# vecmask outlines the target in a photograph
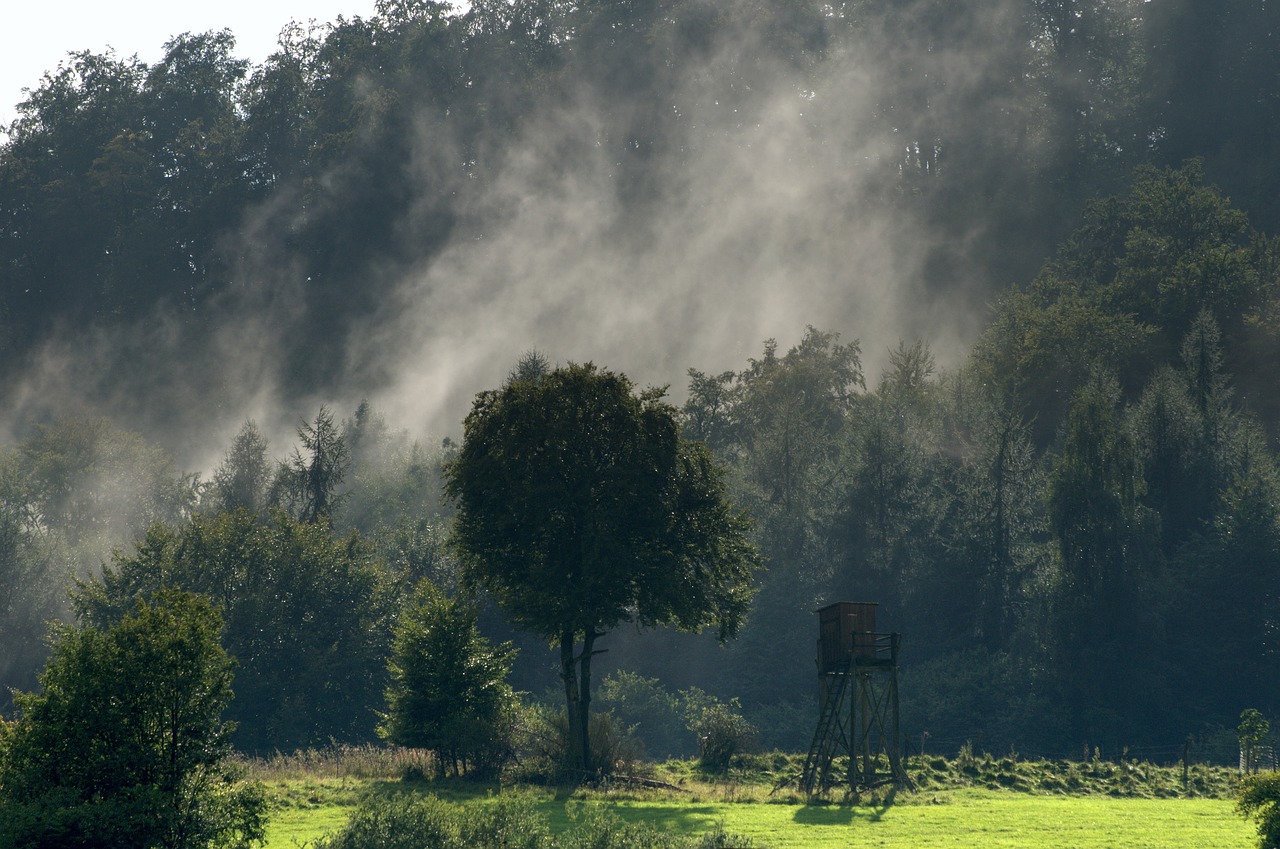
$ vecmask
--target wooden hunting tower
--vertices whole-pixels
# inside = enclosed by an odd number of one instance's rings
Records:
[[[846,779],[851,789],[868,788],[890,783],[900,787],[908,783],[899,752],[900,728],[897,672],[900,635],[876,632],[876,603],[840,602],[819,609],[819,638],[817,646],[820,716],[800,781],[802,790],[812,795],[834,784],[831,773],[834,760],[842,754],[849,758]]]

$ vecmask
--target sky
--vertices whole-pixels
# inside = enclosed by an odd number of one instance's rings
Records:
[[[233,0],[163,3],[152,0],[119,0],[113,3],[88,0],[11,0],[0,14],[0,125],[8,125],[16,116],[15,105],[24,98],[22,88],[37,88],[43,73],[56,67],[68,52],[86,50],[102,52],[110,45],[121,58],[135,54],[147,64],[162,58],[164,43],[176,34],[230,28],[237,39],[237,55],[259,64],[273,51],[278,33],[290,20],[328,22],[339,17],[372,16],[376,0]]]

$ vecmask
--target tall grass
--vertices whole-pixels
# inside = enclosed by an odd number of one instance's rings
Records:
[[[253,757],[241,756],[240,760],[250,777],[266,782],[311,779],[385,779],[420,778],[434,774],[435,763],[433,754],[427,750],[371,745],[335,745],[327,748],[299,750],[291,754],[277,753],[269,757]]]

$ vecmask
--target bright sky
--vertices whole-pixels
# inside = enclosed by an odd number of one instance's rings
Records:
[[[0,126],[5,126],[16,117],[15,105],[24,98],[22,88],[37,88],[44,72],[55,68],[68,52],[83,50],[102,52],[110,45],[121,58],[136,54],[142,62],[153,63],[163,56],[163,44],[176,34],[230,28],[237,39],[237,55],[258,64],[273,52],[279,31],[291,20],[329,22],[339,17],[371,17],[376,0],[223,0],[200,2],[185,0],[115,0],[4,0],[0,5]]]

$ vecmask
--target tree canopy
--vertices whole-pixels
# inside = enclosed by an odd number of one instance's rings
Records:
[[[238,724],[234,742],[244,752],[270,752],[323,744],[328,741],[355,742],[372,738],[377,706],[385,683],[385,660],[392,605],[391,587],[380,565],[356,535],[335,539],[328,525],[298,521],[278,511],[265,520],[242,511],[197,517],[181,527],[152,526],[130,554],[118,553],[99,578],[80,585],[73,600],[83,619],[102,628],[118,620],[139,600],[169,585],[202,594],[222,609],[227,625],[223,643],[240,664],[238,696],[229,713]]]
[[[478,610],[474,601],[461,596],[448,596],[428,580],[422,580],[404,605],[393,635],[386,714],[378,733],[398,745],[435,750],[437,772],[442,778],[450,768],[456,775],[466,766],[482,772],[493,772],[507,760],[512,744],[510,730],[514,726],[516,697],[507,681],[515,651],[509,643],[494,646],[480,634],[477,624]]]
[[[681,439],[675,413],[656,390],[635,391],[626,377],[585,364],[563,367],[479,394],[466,420],[462,450],[446,467],[446,490],[458,508],[454,537],[470,582],[493,593],[518,626],[558,643],[573,743],[580,766],[590,769],[586,722],[590,697],[590,664],[596,640],[621,622],[695,630],[714,625],[722,641],[736,633],[746,616],[758,556],[748,539],[746,520],[729,505],[719,471],[703,445]]]
[[[219,642],[221,619],[207,600],[177,590],[166,590],[134,606],[115,624],[102,630],[85,624],[62,632],[36,692],[18,695],[19,718],[9,731],[0,765],[0,843],[7,846],[48,845],[66,846],[213,847],[237,845],[264,837],[266,798],[256,786],[236,783],[228,761],[231,726],[221,717],[232,696],[233,661]]]

